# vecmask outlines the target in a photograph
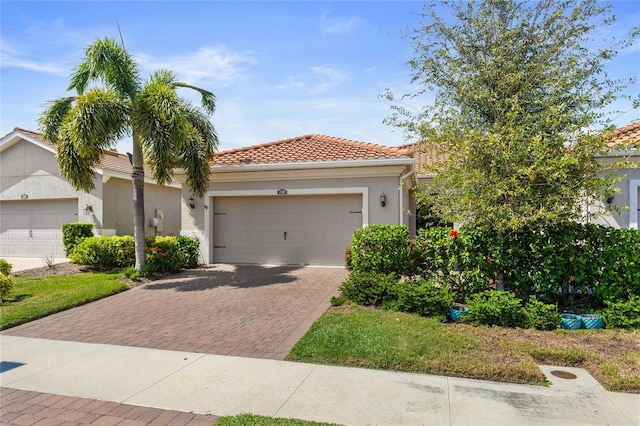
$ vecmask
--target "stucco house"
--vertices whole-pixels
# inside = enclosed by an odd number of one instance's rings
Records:
[[[410,193],[413,186],[414,162],[411,150],[360,142],[314,134],[258,145],[217,153],[212,164],[212,180],[203,198],[195,197],[184,185],[182,195],[182,234],[199,237],[201,244],[201,252],[206,263],[242,263],[344,265],[344,249],[350,242],[354,230],[369,224],[407,224],[413,231],[416,218],[410,213],[416,209]],[[182,179],[178,169],[177,178]]]
[[[97,235],[133,235],[133,211],[131,173],[131,166],[127,155],[108,150],[98,170],[98,176],[95,182],[96,188],[90,193],[78,192],[61,176],[55,158],[57,148],[41,139],[37,132],[17,128],[0,139],[0,256],[12,257],[64,257],[64,250],[61,239],[61,225],[74,222],[94,222]],[[146,235],[180,235],[181,185],[176,182],[161,188],[148,178],[145,187]]]

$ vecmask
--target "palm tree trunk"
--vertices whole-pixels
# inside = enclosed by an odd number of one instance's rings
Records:
[[[134,166],[132,170],[133,192],[134,224],[135,254],[135,268],[137,271],[141,271],[145,264],[145,225],[144,202],[144,172],[143,167],[138,167]]]

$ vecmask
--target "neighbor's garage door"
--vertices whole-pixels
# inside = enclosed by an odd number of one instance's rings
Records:
[[[339,265],[344,265],[344,250],[349,245],[354,230],[362,226],[362,196],[349,194],[340,195],[307,196],[223,197],[213,198],[213,257],[215,263],[262,263],[285,264]]]
[[[0,202],[0,256],[27,257],[42,257],[46,256],[65,257],[62,241],[61,225],[77,221],[77,199],[65,199],[63,200],[34,200],[4,201]]]

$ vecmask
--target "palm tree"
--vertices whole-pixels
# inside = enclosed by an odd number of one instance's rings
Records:
[[[119,139],[128,135],[133,138],[132,169],[136,269],[141,270],[145,263],[144,206],[144,175],[143,162],[147,163],[157,184],[163,185],[170,182],[173,168],[179,167],[185,170],[186,182],[194,194],[202,196],[208,185],[210,174],[209,162],[218,146],[217,134],[208,117],[215,111],[215,97],[212,92],[177,81],[175,75],[167,70],[156,71],[146,81],[141,80],[136,62],[125,48],[112,39],[96,39],[87,49],[85,60],[71,73],[69,91],[75,90],[76,95],[50,102],[40,118],[40,130],[43,137],[57,146],[57,160],[62,176],[70,182],[75,189],[88,192],[95,188],[96,168],[105,154],[105,149],[112,148]],[[201,94],[202,110],[176,94],[178,88],[194,89]]]

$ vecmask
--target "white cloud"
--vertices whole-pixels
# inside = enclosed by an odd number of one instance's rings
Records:
[[[182,55],[164,58],[156,58],[146,54],[135,54],[136,60],[141,67],[151,72],[161,68],[172,70],[182,79],[189,83],[193,84],[205,82],[220,87],[225,87],[240,77],[246,66],[254,65],[258,62],[249,52],[235,52],[222,45],[216,47],[204,47],[195,52]]]
[[[22,58],[22,54],[9,46],[7,43],[3,42],[0,50],[0,54],[2,58],[1,65],[2,68],[15,68],[55,75],[62,76],[68,75],[70,69],[68,65],[52,62],[40,62],[29,59]]]
[[[305,75],[298,75],[287,78],[290,86],[303,90],[310,95],[316,95],[324,93],[336,88],[349,79],[349,75],[345,72],[335,67],[328,65],[314,66],[309,69],[310,73]]]
[[[320,23],[321,31],[326,34],[336,35],[347,34],[358,29],[363,25],[365,21],[357,16],[332,18],[325,15],[321,17]]]

